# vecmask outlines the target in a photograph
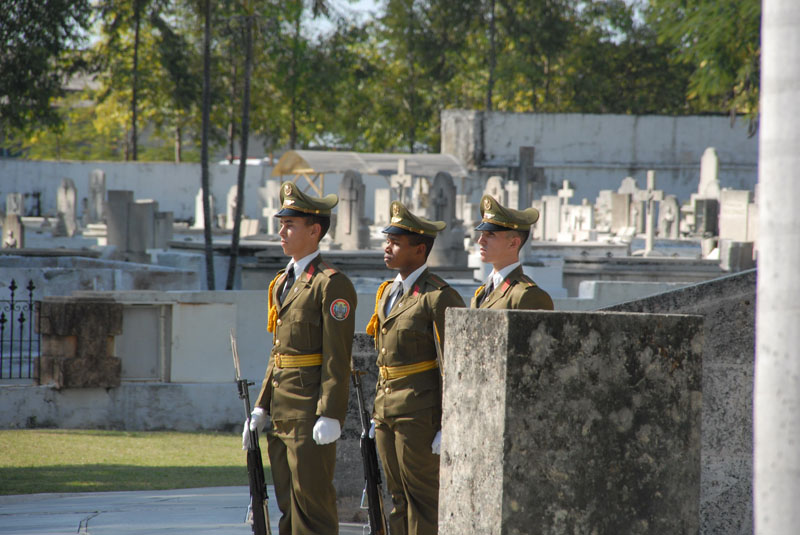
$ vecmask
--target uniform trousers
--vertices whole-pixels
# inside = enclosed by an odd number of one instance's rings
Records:
[[[338,534],[338,517],[336,505],[336,494],[333,484],[333,480],[336,457],[336,442],[319,446],[313,441],[312,432],[316,419],[275,421],[271,430],[267,432],[268,450],[277,503],[282,514],[279,523],[279,535],[317,535]]]
[[[389,527],[392,535],[435,535],[438,530],[439,456],[432,453],[431,445],[436,433],[440,430],[441,412],[439,408],[429,408],[401,416],[380,418],[374,418],[375,425],[376,446],[382,461],[388,489],[394,506],[389,516]]]

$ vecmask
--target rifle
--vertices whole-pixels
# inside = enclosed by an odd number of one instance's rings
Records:
[[[360,445],[365,477],[365,486],[362,494],[361,509],[368,509],[368,515],[370,535],[388,535],[388,527],[384,512],[384,505],[381,484],[381,477],[377,457],[375,439],[369,437],[370,417],[365,405],[360,378],[365,373],[353,369],[352,380],[356,393],[358,405],[358,409],[362,431],[360,439]],[[366,508],[364,502],[366,498],[367,504]]]
[[[252,516],[252,531],[254,535],[272,535],[268,510],[268,498],[261,451],[259,445],[257,431],[250,430],[249,444],[247,452],[247,468],[251,501],[248,509],[248,517]],[[240,366],[234,329],[230,329],[231,347],[234,362],[239,399],[243,400],[247,418],[247,428],[250,429],[251,410],[250,406],[249,387],[253,383],[241,378]]]

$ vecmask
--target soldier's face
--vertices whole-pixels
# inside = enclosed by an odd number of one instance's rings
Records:
[[[303,255],[296,258],[301,258],[317,249],[317,236],[319,233],[319,225],[315,224],[308,224],[308,219],[301,217],[281,217],[280,222],[281,226],[278,234],[281,239],[281,245],[284,252],[287,256],[295,257],[297,255]]]
[[[386,266],[390,269],[394,269],[402,271],[406,271],[413,267],[412,271],[424,263],[424,259],[425,245],[411,245],[409,239],[409,235],[403,235],[387,234],[386,242],[384,252],[384,261]]]
[[[519,238],[514,239],[515,237],[513,232],[503,231],[481,231],[477,241],[480,247],[479,251],[482,262],[491,263],[507,259],[512,256],[516,257],[518,254],[518,245]]]

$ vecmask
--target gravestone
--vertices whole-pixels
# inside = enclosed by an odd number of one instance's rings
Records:
[[[391,194],[391,189],[385,188],[380,188],[375,190],[374,197],[374,225],[382,227],[385,227],[389,225],[390,218]]]
[[[701,399],[703,319],[697,316],[618,313],[569,313],[511,310],[475,310],[450,308],[446,315],[439,519],[440,535],[483,534],[690,534],[699,532]]]
[[[742,242],[751,241],[748,235],[750,212],[749,208],[752,203],[752,192],[745,190],[741,190],[723,189],[720,194],[719,215],[719,236],[720,240],[727,239],[736,242]]]
[[[264,187],[259,189],[259,193],[261,205],[262,225],[267,234],[277,234],[279,230],[279,221],[274,215],[281,209],[280,202],[280,182],[276,180],[267,180]]]
[[[627,193],[614,193],[612,192],[610,196],[611,215],[610,213],[611,222],[610,231],[615,234],[619,233],[624,229],[630,227],[631,201],[631,194]]]
[[[106,194],[106,179],[104,171],[100,169],[95,169],[90,173],[89,178],[88,213],[88,219],[89,223],[98,223],[103,221],[104,217],[103,210]]]
[[[719,239],[719,250],[720,266],[723,270],[731,272],[738,272],[755,268],[754,251],[753,242],[740,242],[729,239]]]
[[[611,232],[612,223],[612,207],[611,200],[613,192],[610,190],[601,190],[598,194],[595,203],[595,229],[599,232]]]
[[[658,228],[658,235],[662,238],[676,239],[679,238],[679,227],[680,207],[676,196],[672,195],[667,195],[662,202],[659,203]]]
[[[701,158],[700,172],[700,176],[697,193],[697,198],[707,198],[720,200],[720,183],[718,177],[719,161],[714,147],[708,147],[704,152]]]
[[[406,173],[406,161],[403,157],[398,160],[398,173],[390,176],[390,186],[392,193],[392,200],[398,200],[406,206],[408,207],[411,200],[411,191],[413,184],[413,175]]]
[[[226,203],[225,222],[224,229],[230,230],[234,228],[236,210],[238,186],[234,185],[229,188],[226,197]]]
[[[4,218],[4,223],[2,229],[2,249],[21,249],[25,247],[25,241],[24,226],[20,215],[13,213],[7,213]]]
[[[202,229],[205,227],[204,222],[203,197],[203,189],[200,188],[195,198],[195,211],[194,222],[191,228],[198,228]],[[216,219],[215,210],[215,203],[214,196],[210,194],[209,201],[209,208],[211,215],[210,219],[212,227],[213,228]]]
[[[706,237],[718,235],[718,224],[719,202],[717,199],[709,198],[696,198],[694,201],[694,208],[693,213],[694,223],[693,234],[697,236]]]
[[[539,241],[544,240],[544,236],[543,231],[545,224],[544,225],[545,215],[545,211],[544,204],[542,200],[534,200],[532,203],[532,207],[536,209],[539,213],[539,218],[537,222],[531,227],[531,241]]]
[[[543,211],[541,212],[539,221],[542,223],[542,239],[546,241],[557,241],[561,217],[560,213],[561,207],[561,201],[558,196],[550,195],[543,195],[541,199],[542,201]]]
[[[411,212],[423,216],[428,213],[429,206],[429,199],[430,181],[425,177],[416,177],[413,182],[413,187],[410,193],[410,202],[407,206]]]
[[[624,193],[631,194],[633,197],[639,190],[635,178],[628,176],[621,181],[621,184],[616,193]]]
[[[431,220],[444,221],[447,225],[445,229],[437,234],[434,246],[428,259],[428,263],[431,267],[452,266],[467,266],[467,254],[464,248],[464,232],[461,221],[456,219],[455,212],[456,187],[450,174],[445,172],[438,172],[434,178],[429,195],[430,210],[427,215]]]
[[[356,250],[367,249],[369,245],[369,229],[364,216],[366,188],[364,184],[360,173],[352,170],[346,170],[339,187],[338,194],[339,200],[337,210],[337,220],[335,230],[335,243],[339,244],[342,250]]]
[[[594,207],[589,203],[588,199],[582,199],[581,205],[577,206],[570,206],[569,221],[569,229],[573,237],[573,241],[594,241],[596,238],[596,234],[594,217],[595,213]]]
[[[116,248],[122,255],[128,248],[128,239],[129,209],[134,200],[134,196],[133,191],[127,190],[109,190],[107,194],[108,198],[104,206],[103,211],[105,215],[107,227],[107,244]]]
[[[53,236],[65,236],[70,237],[74,236],[77,230],[77,190],[73,181],[69,177],[62,180],[57,192],[57,223],[53,231]]]
[[[24,212],[24,197],[22,193],[13,192],[6,195],[6,204],[5,215],[16,215],[21,216],[25,215]]]
[[[150,259],[147,250],[155,247],[155,220],[158,209],[158,203],[152,200],[137,200],[129,205],[128,246],[125,251],[126,255],[126,260],[136,262],[146,263]]]
[[[572,237],[569,231],[569,201],[574,195],[575,190],[570,187],[569,181],[563,180],[562,187],[557,194],[561,202],[560,210],[559,233],[569,234],[569,239],[562,239],[562,236],[559,236],[559,241],[572,241]]]
[[[505,185],[505,180],[499,176],[490,176],[483,190],[483,194],[492,196],[494,199],[502,205],[508,207],[507,191]]]
[[[169,244],[173,237],[174,225],[174,216],[172,212],[160,212],[156,211],[154,215],[154,225],[152,249],[160,249],[165,250],[169,248]]]

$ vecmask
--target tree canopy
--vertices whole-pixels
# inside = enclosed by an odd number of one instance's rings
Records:
[[[249,103],[250,129],[269,151],[297,148],[324,147],[369,151],[438,151],[440,110],[451,108],[489,109],[498,111],[663,114],[725,113],[746,116],[757,126],[760,40],[760,1],[720,2],[713,0],[461,0],[382,0],[376,18],[353,17],[343,0],[226,0],[212,3],[210,143],[236,158],[245,85],[245,14],[253,15],[253,60]],[[5,51],[0,57],[0,120],[4,126],[31,132],[25,140],[30,158],[130,158],[137,138],[146,139],[138,153],[140,159],[199,160],[203,17],[197,0],[14,1],[0,16],[0,33]],[[96,84],[63,99],[64,82],[81,60]],[[87,28],[92,28],[93,38],[86,42]],[[72,127],[52,129],[65,121]]]

